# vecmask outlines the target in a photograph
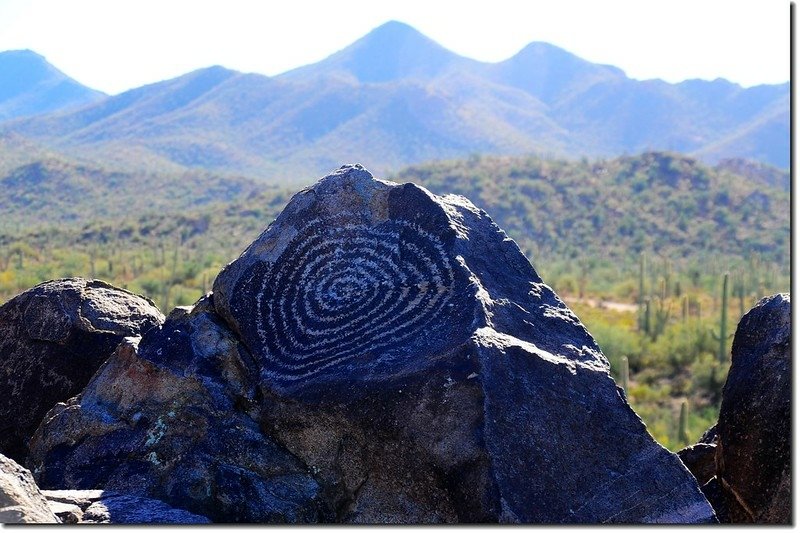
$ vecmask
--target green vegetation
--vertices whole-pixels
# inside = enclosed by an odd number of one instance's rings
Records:
[[[597,340],[630,402],[657,440],[674,451],[697,438],[716,421],[722,386],[728,371],[731,336],[739,317],[762,296],[789,289],[789,199],[787,191],[727,170],[707,167],[688,157],[650,152],[636,157],[574,162],[534,158],[476,157],[409,168],[390,178],[421,183],[437,193],[462,193],[483,209],[516,240],[542,276],[573,309]],[[229,183],[205,174],[157,175],[116,173],[81,164],[49,159],[0,174],[0,204],[4,215],[0,225],[0,302],[46,279],[71,276],[98,277],[152,298],[164,310],[191,303],[210,289],[220,267],[235,258],[275,217],[297,189],[258,187],[248,180]]]

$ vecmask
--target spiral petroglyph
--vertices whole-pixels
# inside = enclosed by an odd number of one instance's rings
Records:
[[[253,315],[266,373],[282,381],[291,381],[309,377],[330,368],[348,364],[372,371],[395,368],[402,360],[407,348],[424,337],[431,346],[442,343],[435,336],[444,330],[453,307],[466,286],[466,281],[456,271],[441,241],[412,222],[404,220],[388,220],[376,225],[344,223],[334,220],[315,219],[301,228],[278,260],[254,279],[252,283],[258,294]]]

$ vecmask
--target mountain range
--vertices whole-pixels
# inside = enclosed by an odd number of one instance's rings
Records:
[[[591,63],[547,43],[532,43],[508,60],[489,64],[457,55],[402,22],[388,22],[325,60],[272,77],[242,73],[215,66],[109,97],[66,79],[61,86],[19,73],[29,69],[61,74],[33,52],[0,52],[0,88],[13,76],[17,90],[0,89],[0,138],[21,137],[47,151],[55,151],[74,159],[84,159],[124,171],[184,171],[198,168],[222,174],[239,174],[275,181],[307,181],[343,164],[358,161],[381,175],[423,161],[462,158],[472,154],[606,157],[655,149],[687,153],[713,163],[730,158],[751,159],[786,169],[789,164],[789,83],[745,88],[725,80],[691,80],[676,84],[656,80],[636,81],[616,67]],[[13,70],[3,68],[12,57]],[[18,98],[29,95],[25,106]]]

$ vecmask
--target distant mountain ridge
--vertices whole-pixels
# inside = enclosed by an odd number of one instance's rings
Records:
[[[744,88],[724,80],[669,83],[660,80],[634,81],[614,66],[593,64],[547,43],[531,43],[513,57],[498,63],[484,63],[457,55],[402,22],[388,22],[326,59],[271,78],[213,67],[109,97],[74,110],[3,122],[0,133],[15,133],[73,157],[89,158],[120,168],[179,171],[190,167],[277,180],[307,181],[347,162],[359,161],[380,174],[429,160],[454,159],[478,153],[502,155],[537,154],[572,157],[628,154],[651,150],[670,150],[696,155],[711,163],[728,158],[748,158],[786,169],[789,163],[789,84]]]
[[[44,57],[29,50],[0,51],[0,120],[5,120],[71,108],[99,101],[105,97],[104,93],[89,88],[70,78],[47,62]]]

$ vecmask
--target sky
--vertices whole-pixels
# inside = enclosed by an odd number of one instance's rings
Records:
[[[783,83],[790,79],[790,17],[789,0],[496,0],[478,2],[443,0],[362,1],[350,0],[287,0],[283,2],[260,0],[0,0],[0,51],[31,48],[68,75],[91,87],[112,94],[212,65],[271,75],[321,60],[388,20],[404,21],[457,54],[492,63],[509,58],[532,41],[548,42],[590,61],[618,66],[634,79],[660,78],[673,83],[694,78],[710,80],[722,77],[747,87],[764,83]]]

